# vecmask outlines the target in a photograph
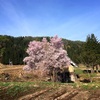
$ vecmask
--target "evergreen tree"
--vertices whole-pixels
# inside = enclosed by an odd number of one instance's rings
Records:
[[[27,56],[27,53],[25,52],[28,46],[28,44],[29,42],[34,40],[38,41],[42,41],[43,37],[33,37],[29,36],[21,37],[15,37],[4,35],[0,35],[0,62],[4,64],[9,64],[9,58],[13,63],[14,64],[23,64],[23,58]],[[71,59],[76,63],[78,64],[81,63],[81,58],[80,58],[82,46],[84,43],[85,42],[77,41],[72,41],[64,39],[62,40],[64,44],[64,48],[67,52],[68,50],[68,54]],[[50,37],[44,37],[46,38],[49,43],[50,41]]]
[[[100,63],[100,44],[98,40],[97,39],[94,34],[90,34],[92,35],[88,35],[86,41],[86,43],[84,44],[82,56],[83,57],[83,61],[86,65],[88,67],[92,67],[92,68],[96,65]]]

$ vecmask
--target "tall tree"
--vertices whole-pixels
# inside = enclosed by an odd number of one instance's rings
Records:
[[[98,40],[95,36],[94,34],[90,34],[92,35],[88,35],[86,41],[86,42],[83,47],[83,51],[82,55],[83,57],[83,61],[86,65],[87,66],[94,68],[94,66],[98,64],[100,60],[100,44]]]

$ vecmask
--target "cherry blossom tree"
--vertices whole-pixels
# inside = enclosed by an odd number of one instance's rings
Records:
[[[54,68],[58,68],[62,69],[64,68],[68,68],[69,65],[71,61],[67,54],[67,51],[63,49],[64,45],[61,38],[57,38],[59,37],[57,36],[50,38],[50,42],[48,42],[46,38],[43,38],[41,42],[39,41],[31,41],[28,46],[28,48],[26,52],[27,52],[29,56],[24,58],[24,60],[23,61],[27,64],[23,67],[23,71],[24,70],[28,71],[33,70],[39,69],[43,72],[41,73],[45,73],[49,71],[50,71],[50,69]]]

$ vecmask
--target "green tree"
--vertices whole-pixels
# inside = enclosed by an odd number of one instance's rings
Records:
[[[88,35],[86,41],[86,42],[83,47],[82,57],[83,59],[84,64],[88,67],[95,68],[93,67],[100,63],[100,44],[98,40],[97,39],[94,34],[90,34],[92,35]]]
[[[9,58],[13,63],[14,64],[23,64],[23,57],[24,59],[27,55],[27,53],[25,52],[28,46],[29,42],[34,40],[39,41],[41,41],[43,37],[33,37],[29,36],[21,37],[15,37],[4,35],[0,35],[0,62],[4,64],[9,64]],[[68,51],[68,55],[74,62],[78,64],[81,63],[81,58],[82,46],[84,43],[85,42],[78,41],[74,41],[63,39],[64,47],[65,50]],[[46,37],[48,41],[50,41],[50,37]]]

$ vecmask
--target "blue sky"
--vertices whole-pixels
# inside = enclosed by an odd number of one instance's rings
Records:
[[[20,36],[53,36],[57,35],[62,38],[65,38],[71,40],[76,40],[85,41],[88,34],[94,33],[97,38],[100,39],[100,0],[0,0],[0,35],[9,35],[17,37]]]

